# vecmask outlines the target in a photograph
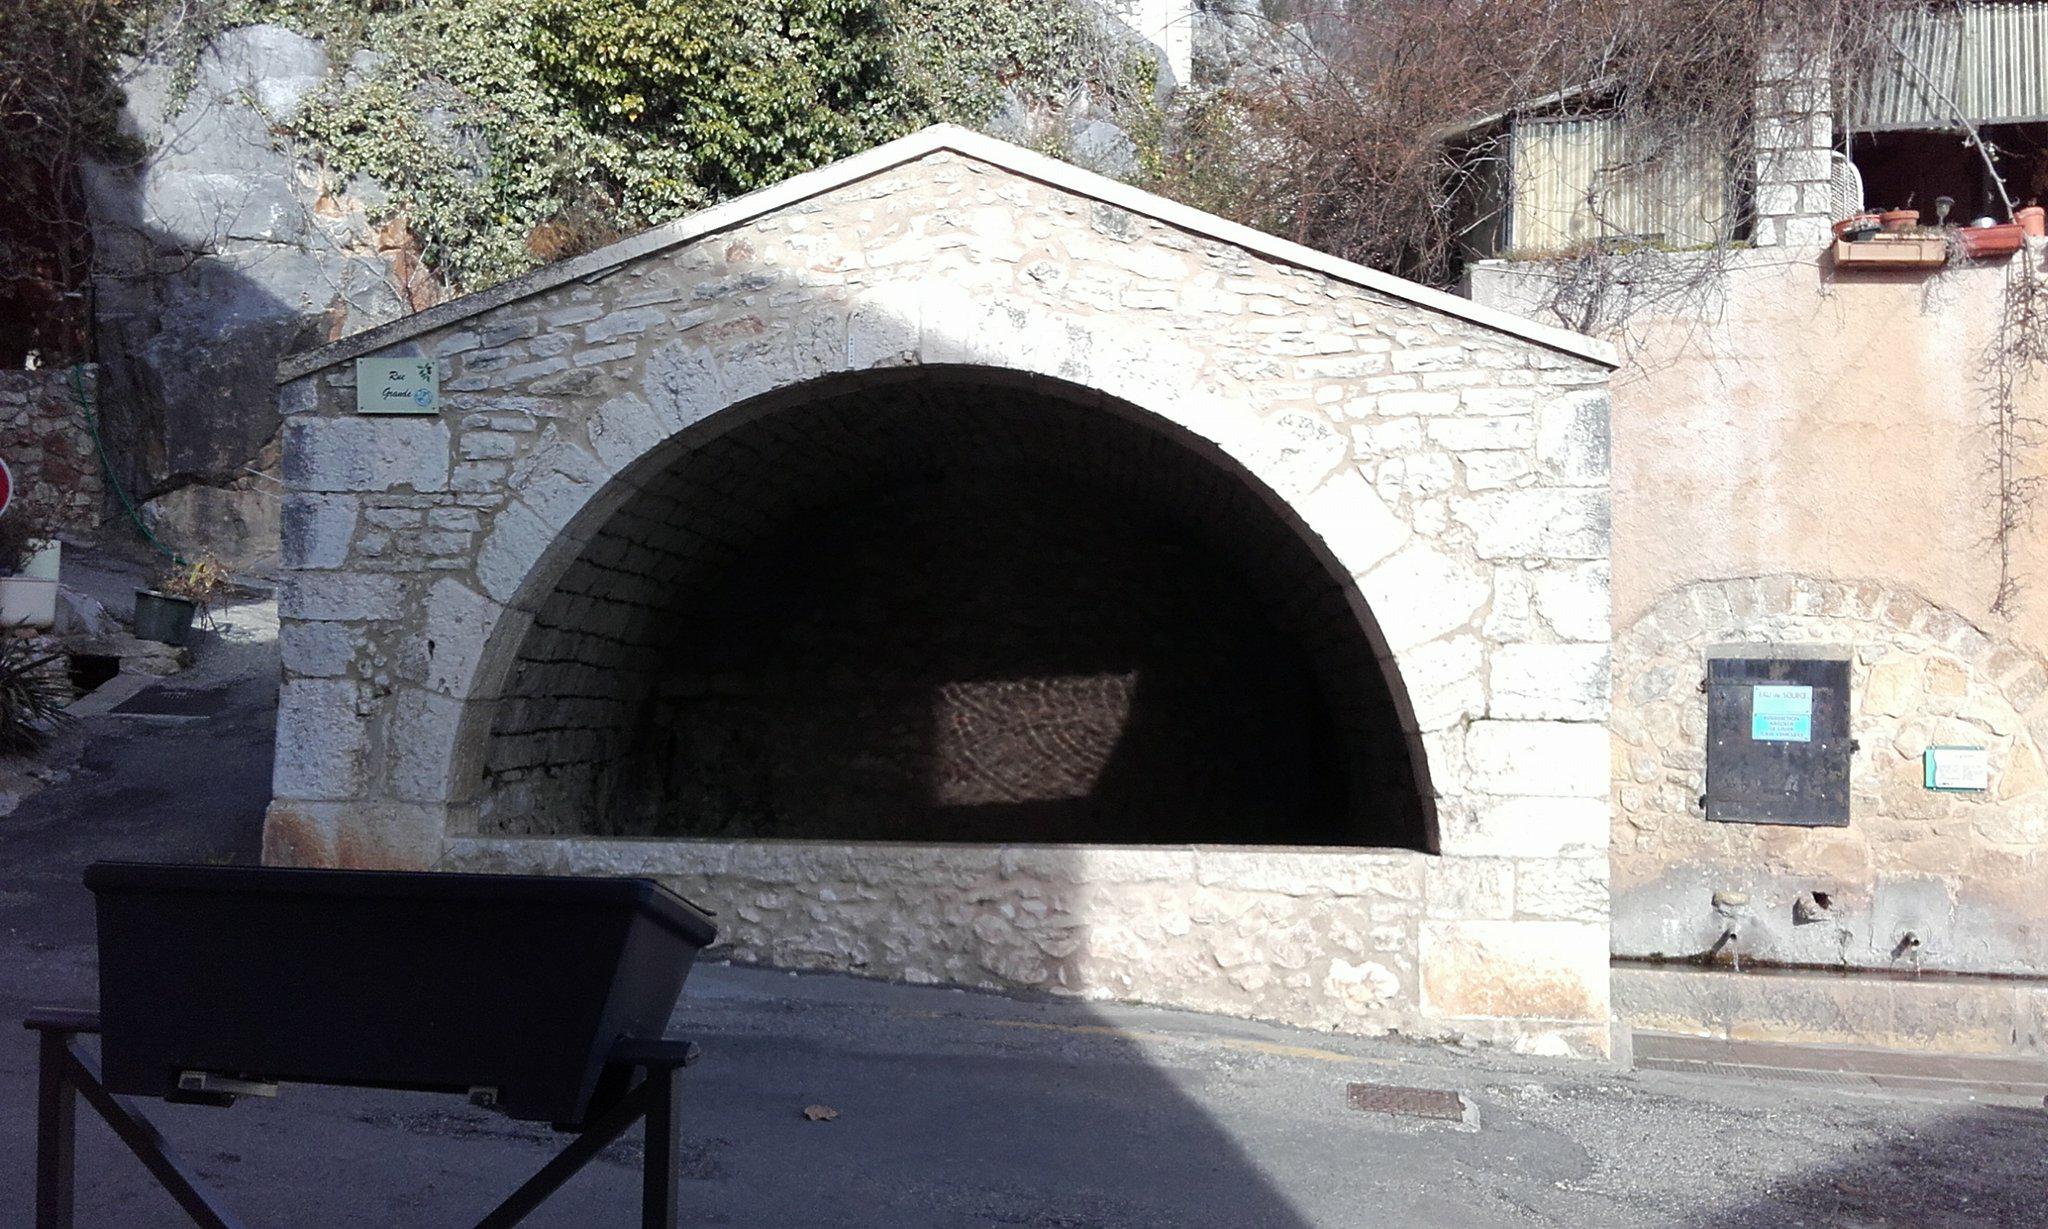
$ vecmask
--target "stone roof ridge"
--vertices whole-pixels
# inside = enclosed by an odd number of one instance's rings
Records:
[[[943,150],[1159,221],[1185,232],[1235,246],[1279,263],[1291,265],[1612,368],[1619,362],[1613,347],[1604,341],[1497,309],[1271,235],[957,125],[938,124],[580,255],[537,268],[484,289],[281,360],[277,377],[281,384],[579,279],[594,279],[625,265],[734,227]]]

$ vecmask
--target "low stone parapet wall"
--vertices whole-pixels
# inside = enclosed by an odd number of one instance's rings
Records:
[[[443,869],[514,873],[648,875],[717,913],[719,949],[737,962],[1002,991],[1028,991],[1201,1010],[1349,1033],[1473,1039],[1535,1053],[1605,1055],[1607,970],[1604,873],[1589,873],[1577,894],[1542,873],[1516,875],[1511,859],[1473,863],[1403,850],[924,845],[457,837],[448,844]]]

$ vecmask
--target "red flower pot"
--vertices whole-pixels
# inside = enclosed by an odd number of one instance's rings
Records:
[[[1985,227],[1965,227],[1958,232],[1965,252],[1969,257],[1979,259],[2011,255],[2023,246],[2025,233],[2021,225],[2015,222]]]

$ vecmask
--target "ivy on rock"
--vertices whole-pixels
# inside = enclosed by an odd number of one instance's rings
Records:
[[[422,247],[422,258],[453,291],[468,291],[872,146],[935,120],[982,126],[1011,96],[1056,107],[1093,79],[1120,85],[1131,77],[1125,52],[1104,42],[1100,25],[1076,0],[990,5],[973,0],[238,0],[217,10],[211,29],[270,21],[325,40],[335,71],[317,95],[278,123],[281,134],[340,191],[373,183],[388,200],[372,206],[376,217],[402,217]]]

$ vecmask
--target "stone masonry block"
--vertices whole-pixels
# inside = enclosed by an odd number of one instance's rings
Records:
[[[1608,732],[1603,725],[1556,722],[1488,720],[1472,723],[1466,743],[1470,787],[1480,793],[1503,796],[1606,798],[1610,787]]]
[[[1610,840],[1610,801],[1606,798],[1495,798],[1475,795],[1446,801],[1439,809],[1440,837],[1444,856],[1547,858],[1605,850]]]
[[[1354,577],[1367,571],[1396,551],[1410,535],[1410,529],[1388,510],[1368,481],[1353,470],[1336,474],[1297,505],[1309,528],[1320,537],[1342,567]]]
[[[1603,389],[1556,393],[1537,411],[1536,452],[1546,477],[1555,484],[1584,487],[1606,483],[1610,468],[1609,394]]]
[[[438,579],[429,589],[424,630],[426,661],[424,683],[430,690],[449,695],[467,695],[491,635],[506,611],[499,603],[481,595],[456,578]]]
[[[283,471],[286,484],[301,492],[379,492],[406,486],[422,492],[445,490],[450,461],[448,427],[441,419],[395,418],[294,418],[284,428]]]
[[[1417,539],[1376,567],[1359,581],[1359,586],[1390,647],[1398,654],[1470,623],[1485,604],[1491,589],[1491,574],[1476,565],[1447,553],[1438,543]]]
[[[1609,862],[1605,856],[1530,860],[1516,864],[1514,912],[1521,917],[1603,923],[1608,919],[1610,899]]]
[[[1554,633],[1563,639],[1577,641],[1607,641],[1611,636],[1610,566],[1604,559],[1576,565],[1547,568],[1534,574],[1532,583],[1536,610]]]
[[[362,793],[368,742],[367,725],[357,712],[361,692],[354,682],[325,679],[288,679],[280,686],[277,725],[278,754],[274,772],[273,791],[278,798],[297,800],[331,800],[357,797]]]
[[[394,576],[341,573],[300,573],[287,574],[278,611],[283,618],[333,622],[397,620],[405,614],[403,583]]]
[[[281,548],[284,565],[290,569],[334,569],[344,566],[359,513],[360,501],[348,496],[323,496],[294,492],[286,495],[281,510]]]
[[[1532,488],[1500,491],[1451,503],[1452,518],[1473,531],[1476,549],[1482,558],[1604,559],[1607,555],[1610,511],[1607,492],[1602,488]]]
[[[1420,955],[1424,1012],[1437,1018],[1537,1018],[1549,1020],[1606,1022],[1609,1011],[1607,931],[1604,925],[1586,922],[1473,920],[1423,923]]]
[[[1608,651],[1603,644],[1512,644],[1498,647],[1492,653],[1489,683],[1489,715],[1495,718],[1579,721],[1605,721],[1609,706],[1610,684]]]
[[[354,659],[359,637],[345,625],[333,623],[286,621],[280,631],[280,648],[283,670],[287,678],[333,678],[347,675]]]

